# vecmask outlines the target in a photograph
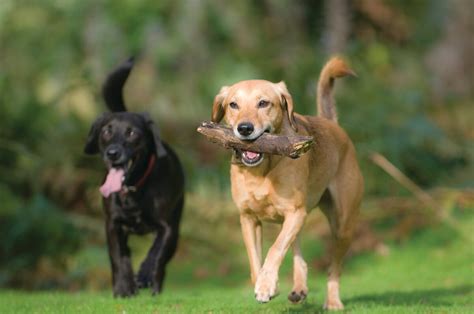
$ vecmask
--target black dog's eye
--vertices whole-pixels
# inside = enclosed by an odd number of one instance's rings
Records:
[[[104,128],[102,131],[103,136],[105,137],[109,137],[111,134],[112,133],[110,128]]]
[[[232,102],[230,103],[229,104],[230,108],[234,109],[238,109],[239,107],[236,102]]]
[[[268,106],[269,104],[269,102],[265,100],[260,100],[258,104],[258,108],[264,108]]]
[[[128,137],[133,137],[137,135],[137,132],[135,130],[131,129],[127,129],[125,135]]]

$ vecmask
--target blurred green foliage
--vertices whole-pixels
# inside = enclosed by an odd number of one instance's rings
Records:
[[[356,144],[366,181],[366,189],[369,196],[408,194],[367,158],[374,151],[380,152],[417,183],[427,188],[443,185],[458,187],[472,186],[472,162],[474,154],[472,144],[473,90],[472,74],[467,70],[455,72],[453,78],[441,75],[456,70],[449,49],[458,49],[456,43],[446,42],[453,22],[464,2],[451,7],[444,1],[349,1],[339,20],[348,22],[349,32],[344,36],[328,28],[330,1],[229,1],[77,0],[2,0],[0,5],[0,187],[2,225],[11,227],[4,237],[0,261],[1,285],[22,265],[32,267],[42,254],[51,258],[73,251],[81,242],[103,246],[103,238],[91,240],[91,234],[101,233],[96,225],[101,216],[100,199],[96,189],[104,173],[100,160],[83,156],[82,149],[88,128],[99,113],[105,110],[100,94],[100,87],[107,73],[131,54],[140,54],[139,62],[126,87],[125,96],[131,111],[150,111],[161,127],[164,138],[176,148],[186,168],[189,193],[201,209],[189,205],[184,228],[184,238],[193,242],[195,224],[211,224],[221,219],[223,208],[209,204],[210,200],[229,204],[228,152],[209,144],[194,131],[200,121],[209,119],[212,100],[220,87],[243,79],[262,78],[274,81],[285,80],[295,101],[297,112],[315,115],[315,87],[321,67],[332,52],[328,47],[332,36],[341,36],[343,45],[339,52],[348,57],[359,78],[340,81],[336,90],[340,122]],[[9,249],[45,237],[49,240],[29,252],[12,257]],[[75,226],[89,230],[79,237],[70,225],[71,216]],[[212,247],[213,235],[203,235],[207,247]],[[459,42],[473,38],[458,31]],[[379,19],[385,13],[390,19]],[[442,71],[444,65],[452,71]],[[437,54],[440,49],[448,54]]]
[[[0,247],[0,285],[7,283],[15,285],[15,279],[26,280],[30,287],[34,287],[36,283],[28,282],[28,278],[34,272],[36,264],[42,257],[46,257],[52,261],[54,266],[60,266],[65,257],[78,249],[81,239],[79,231],[65,214],[59,210],[56,206],[40,195],[36,195],[25,206],[20,208],[16,211],[5,214],[0,213],[0,227],[4,241]],[[43,281],[42,285],[45,286]]]

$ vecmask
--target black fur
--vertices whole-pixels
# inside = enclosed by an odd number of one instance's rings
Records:
[[[151,287],[153,294],[162,292],[166,265],[176,250],[179,233],[179,227],[184,200],[184,174],[180,163],[176,155],[170,147],[160,139],[158,129],[147,113],[127,113],[123,100],[122,89],[133,66],[133,59],[130,59],[109,75],[103,87],[103,95],[108,107],[112,112],[105,113],[96,120],[91,128],[84,150],[88,154],[101,154],[107,168],[122,168],[125,172],[123,190],[102,199],[106,216],[106,233],[111,264],[114,296],[125,297],[136,294],[139,287]],[[156,237],[136,276],[133,273],[127,239],[130,234],[143,234],[155,231]],[[148,176],[144,176],[153,157],[156,161]],[[134,186],[145,177],[143,185]]]
[[[134,63],[134,57],[131,57],[112,72],[108,77],[102,88],[102,94],[104,99],[107,106],[111,112],[122,112],[127,111],[126,108],[123,97],[123,87],[133,67]]]

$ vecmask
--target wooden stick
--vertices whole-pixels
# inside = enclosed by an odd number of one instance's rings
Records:
[[[231,148],[235,149],[255,152],[273,154],[287,156],[293,158],[297,158],[299,157],[310,149],[314,142],[312,136],[302,136],[298,135],[292,136],[287,136],[265,133],[256,139],[251,141],[243,141],[237,138],[230,127],[225,126],[211,122],[204,122],[198,127],[197,131],[207,137],[210,141],[218,144],[226,148]]]

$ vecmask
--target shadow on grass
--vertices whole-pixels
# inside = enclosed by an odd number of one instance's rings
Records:
[[[282,314],[285,313],[312,313],[316,314],[327,313],[327,311],[323,310],[322,305],[323,304],[317,303],[319,304],[311,303],[310,303],[306,301],[302,304],[296,305],[289,308],[281,312]]]
[[[349,299],[343,300],[346,310],[350,310],[354,306],[361,306],[369,304],[381,306],[402,306],[423,305],[436,307],[437,306],[450,306],[455,304],[456,300],[450,301],[446,300],[446,298],[460,297],[467,296],[468,294],[473,292],[474,285],[464,285],[448,289],[440,288],[425,290],[416,290],[408,292],[387,292],[379,294],[373,294],[357,296]],[[322,309],[322,304],[305,302],[305,303],[288,308],[280,313],[329,313]]]
[[[372,294],[357,296],[346,300],[345,304],[349,306],[354,305],[370,303],[381,305],[418,305],[441,306],[449,306],[454,304],[456,300],[451,301],[446,299],[447,298],[466,296],[473,291],[474,285],[463,285],[452,288],[439,288],[423,290],[403,291],[405,292],[398,291],[386,292],[378,294]]]

